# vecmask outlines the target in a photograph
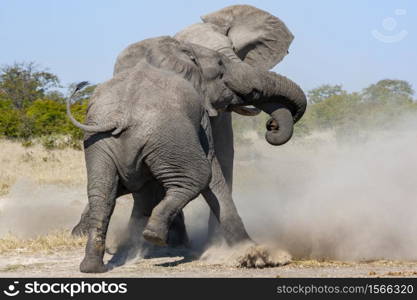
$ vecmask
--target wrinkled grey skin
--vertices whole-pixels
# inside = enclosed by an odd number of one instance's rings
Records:
[[[298,86],[289,80],[276,74],[264,71],[279,62],[287,53],[288,47],[293,37],[283,23],[267,13],[248,6],[233,6],[203,17],[206,23],[193,25],[176,35],[178,40],[195,42],[216,50],[228,56],[235,64],[228,65],[228,75],[223,80],[241,100],[244,99],[244,104],[252,104],[270,114],[272,118],[268,122],[266,140],[273,145],[279,145],[284,143],[291,137],[293,124],[301,117],[305,109],[305,95]],[[231,197],[233,166],[233,137],[230,112],[223,110],[224,106],[217,104],[223,101],[220,96],[214,95],[215,100],[205,97],[203,106],[210,116],[213,144],[217,159],[223,177],[228,188],[226,192],[219,193],[223,198],[219,200],[226,203]],[[140,190],[133,192],[134,200],[134,206],[129,223],[129,229],[131,240],[126,241],[124,246],[128,248],[139,236],[152,213],[152,209],[160,202],[165,195],[165,189],[163,185],[152,177]],[[115,66],[115,78],[135,67],[144,57],[150,45],[154,43],[154,39],[149,39],[130,46],[120,54]],[[227,19],[229,28],[225,25],[223,16],[229,17],[231,8],[235,14],[244,16],[245,25],[252,22],[276,23],[272,38],[263,32],[259,33],[268,40],[263,44],[262,39],[253,40],[253,33],[249,34],[250,41],[244,44],[245,36],[237,28],[242,27],[238,20]],[[128,128],[131,120],[123,112],[123,107],[127,102],[121,101],[113,115],[94,128],[90,127],[90,131],[112,130],[115,135]],[[169,245],[188,245],[188,239],[185,228],[183,215],[180,210],[170,225],[167,235],[167,241]],[[75,234],[84,232],[88,224],[89,209],[86,207],[80,222],[73,230]],[[257,110],[234,105],[233,100],[227,108],[241,114],[248,115],[258,114]],[[210,232],[213,234],[216,222],[213,208],[210,217]],[[213,67],[208,64],[203,70],[209,75],[212,71]],[[208,193],[203,191],[203,195],[209,203],[213,197]],[[225,30],[233,33],[227,37],[218,33]],[[275,46],[275,53],[269,53],[271,46]],[[251,47],[250,42],[256,43],[257,47]],[[226,236],[226,241],[232,244],[231,239]],[[207,23],[210,19],[218,25]],[[246,57],[236,57],[246,52]],[[269,43],[268,47],[258,46]],[[245,47],[254,50],[246,51]],[[248,239],[242,238],[241,242]],[[200,40],[201,35],[205,38]]]
[[[177,34],[175,38],[179,40],[204,46],[224,54],[232,60],[242,64],[242,68],[253,74],[254,79],[257,75],[257,70],[269,70],[284,58],[294,37],[282,21],[268,13],[248,5],[234,5],[209,14],[202,17],[203,22],[189,26]],[[270,144],[277,145],[283,144],[290,139],[293,131],[293,125],[304,113],[306,105],[305,98],[301,95],[289,100],[284,98],[286,105],[277,107],[272,105],[258,105],[258,107],[273,116],[267,123],[266,139]],[[232,190],[233,172],[233,134],[231,118],[231,113],[227,111],[221,112],[214,118],[213,110],[209,110],[211,116],[210,121],[212,129],[215,150],[230,191]],[[151,39],[130,46],[120,54],[115,65],[114,74],[133,67],[143,56],[144,47]],[[73,234],[82,234],[87,231],[88,207],[86,207],[78,224],[73,228]],[[233,112],[249,116],[258,114],[260,110],[240,106],[230,107]],[[170,245],[181,245],[186,239],[183,232],[176,237]],[[210,219],[210,232],[213,233],[213,229],[216,222],[212,213]],[[177,230],[172,230],[174,237]],[[142,214],[133,212],[137,216]],[[291,94],[286,92],[287,97]],[[298,88],[293,88],[294,92]],[[148,191],[145,195],[150,195]]]
[[[229,245],[252,242],[245,229],[236,209],[215,152],[208,113],[212,110],[221,111],[230,106],[249,105],[269,105],[277,110],[271,109],[271,116],[282,106],[282,98],[287,96],[288,88],[297,88],[296,95],[305,96],[294,83],[272,72],[257,72],[255,79],[242,64],[234,62],[218,52],[196,45],[181,42],[169,37],[147,40],[143,58],[134,67],[117,73],[114,77],[97,88],[90,101],[87,114],[87,125],[80,124],[71,116],[68,103],[68,113],[73,123],[87,132],[84,143],[88,182],[89,218],[88,240],[85,257],[80,266],[82,272],[106,272],[103,260],[107,228],[117,197],[130,192],[139,204],[143,199],[134,196],[156,180],[165,190],[162,200],[153,207],[143,233],[145,240],[157,245],[166,245],[171,225],[184,206],[201,193],[204,197],[218,221],[221,232]]]

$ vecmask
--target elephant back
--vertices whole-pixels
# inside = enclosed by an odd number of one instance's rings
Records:
[[[121,52],[118,56],[115,63],[113,75],[117,75],[119,73],[123,72],[136,66],[141,60],[145,58],[146,53],[148,49],[157,43],[157,42],[171,37],[168,36],[163,36],[159,37],[146,39],[136,43],[130,45]]]

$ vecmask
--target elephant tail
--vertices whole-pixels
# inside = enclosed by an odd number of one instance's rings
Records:
[[[104,124],[98,125],[86,125],[79,122],[75,119],[71,112],[71,104],[73,99],[76,94],[89,84],[86,80],[77,84],[74,90],[66,102],[66,108],[67,114],[69,118],[73,125],[87,132],[106,132],[112,130],[112,135],[116,135],[118,134],[127,127],[126,122],[118,121],[110,121]]]

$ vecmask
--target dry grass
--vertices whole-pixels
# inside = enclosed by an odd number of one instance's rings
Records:
[[[77,248],[84,247],[86,242],[86,237],[75,237],[71,236],[69,231],[65,230],[60,230],[44,235],[29,239],[24,239],[11,235],[10,234],[0,239],[0,254],[15,253],[32,253],[36,252],[51,253],[61,252],[61,251],[77,249]]]
[[[12,185],[20,178],[28,178],[35,183],[44,184],[54,184],[77,185],[85,183],[85,171],[83,151],[80,151],[69,148],[58,150],[46,150],[41,145],[37,144],[27,148],[23,147],[19,142],[14,142],[3,139],[0,139],[0,164],[1,168],[0,179],[0,195],[4,195],[8,193]]]

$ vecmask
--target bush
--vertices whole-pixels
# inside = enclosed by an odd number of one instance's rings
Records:
[[[49,148],[47,140],[55,138],[57,135],[66,136],[71,140],[67,145],[76,148],[80,148],[79,142],[83,137],[83,131],[73,125],[70,121],[66,114],[66,110],[65,103],[47,99],[39,99],[35,101],[25,110],[19,110],[13,107],[12,101],[0,97],[0,137],[23,139],[25,144],[30,139],[38,137],[46,137],[43,143],[45,147]],[[75,118],[81,122],[84,122],[88,100],[84,100],[72,105],[71,109]]]
[[[13,108],[11,101],[3,99],[0,102],[0,136],[5,137],[10,137],[15,138],[19,137],[19,134],[21,122],[21,113]]]
[[[34,135],[37,136],[46,135],[50,135],[54,133],[63,134],[63,125],[66,122],[65,105],[52,100],[44,99],[37,99],[27,110],[27,117],[34,119]]]

